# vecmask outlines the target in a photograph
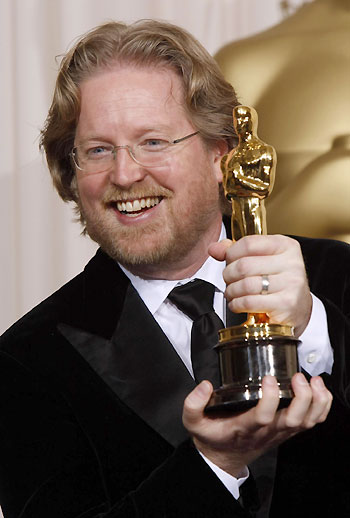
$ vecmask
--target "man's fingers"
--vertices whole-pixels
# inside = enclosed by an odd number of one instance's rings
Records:
[[[227,253],[227,260],[230,262],[237,260],[243,257],[256,256],[276,255],[283,253],[288,249],[293,249],[296,253],[300,253],[300,245],[296,240],[282,235],[252,235],[246,236],[238,240],[235,247],[231,247]]]
[[[284,412],[284,425],[288,428],[298,430],[311,428],[317,424],[325,420],[329,412],[332,401],[332,395],[326,388],[321,377],[311,378],[310,385],[302,374],[298,373],[292,377],[292,385],[295,396],[290,405]]]
[[[316,424],[325,420],[331,407],[332,400],[332,396],[325,386],[321,377],[312,378],[309,385],[303,373],[296,373],[292,379],[292,386],[294,393],[294,397],[288,408],[283,410],[278,417],[280,431],[282,431],[281,426],[285,431],[303,429],[312,427]],[[279,403],[279,388],[276,379],[272,376],[265,376],[262,383],[262,397],[255,409],[255,414],[254,418],[259,426],[269,425],[275,418]]]
[[[287,409],[285,409],[285,424],[287,428],[294,429],[303,428],[303,422],[309,410],[312,400],[312,391],[310,386],[303,374],[297,372],[292,379],[292,386],[295,396]]]
[[[183,414],[183,421],[186,428],[190,429],[192,425],[193,425],[199,422],[199,420],[203,418],[203,413],[212,393],[213,389],[212,384],[208,381],[202,381],[186,398],[184,403]]]
[[[256,428],[271,424],[274,420],[279,403],[279,389],[277,381],[274,376],[265,376],[262,381],[262,397],[257,405],[254,410],[254,420],[256,424]]]
[[[283,267],[289,264],[289,258],[281,255],[271,255],[259,257],[251,256],[246,256],[229,263],[223,272],[223,276],[226,283],[236,282],[244,278],[262,275],[274,275],[284,273],[281,268],[281,256],[283,263]],[[292,264],[290,266],[294,268]]]
[[[251,295],[269,294],[270,295],[281,291],[285,289],[285,276],[279,274],[275,275],[268,274],[268,288],[264,293],[263,288],[263,278],[262,274],[257,274],[259,275],[250,276],[231,283],[226,287],[225,296],[228,301],[242,296]]]
[[[233,242],[233,241],[229,239],[225,239],[221,241],[214,243],[211,244],[208,249],[208,253],[215,259],[219,261],[224,261],[226,257],[226,251],[232,246]]]
[[[286,311],[280,302],[288,299],[288,293],[273,293],[268,296],[264,295],[247,295],[235,298],[234,298],[228,302],[228,306],[231,311],[235,313],[267,313],[270,317],[276,314],[282,315],[290,313],[290,307],[285,305]],[[277,321],[274,318],[274,323],[281,323],[281,321]],[[284,321],[284,323],[289,323],[288,321]]]
[[[288,249],[293,248],[296,252],[300,253],[300,248],[299,244],[296,240],[280,235],[262,236],[256,235],[242,237],[239,241],[235,242],[229,239],[225,239],[217,243],[213,243],[210,245],[208,250],[210,255],[216,259],[221,261],[226,259],[228,262],[232,262],[244,257],[255,256],[277,255],[283,253]]]
[[[315,424],[323,422],[326,418],[330,410],[333,398],[331,393],[327,390],[321,377],[318,376],[311,379],[310,384],[313,396],[313,401],[308,414],[306,418],[305,423],[306,427],[309,428],[315,425]]]
[[[249,410],[241,414],[239,421],[236,425],[246,434],[252,434],[264,427],[272,424],[275,418],[279,403],[279,387],[276,378],[273,376],[265,376],[262,381],[262,396],[257,405]]]

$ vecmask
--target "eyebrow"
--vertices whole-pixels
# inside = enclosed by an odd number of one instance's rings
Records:
[[[157,132],[165,132],[165,136],[171,136],[167,133],[170,132],[170,126],[162,124],[163,125],[151,127],[139,128],[134,131],[136,138],[149,134]],[[97,142],[112,143],[111,139],[107,138],[106,136],[95,134],[96,135],[91,135],[84,138],[76,141],[78,145],[89,142]]]

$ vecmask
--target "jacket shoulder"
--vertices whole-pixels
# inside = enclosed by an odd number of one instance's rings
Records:
[[[82,272],[68,282],[47,298],[36,306],[11,326],[0,338],[0,349],[5,349],[10,346],[14,342],[21,342],[26,341],[36,335],[48,333],[53,329],[60,320],[63,320],[72,307],[79,307],[79,300],[82,296],[84,281],[84,272]]]

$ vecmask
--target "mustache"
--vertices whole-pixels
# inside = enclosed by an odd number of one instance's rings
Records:
[[[134,186],[127,190],[118,189],[118,188],[110,185],[105,192],[102,198],[102,202],[105,204],[109,204],[113,202],[120,201],[125,201],[143,198],[152,197],[173,198],[173,192],[165,187],[159,186],[147,186],[149,187]]]

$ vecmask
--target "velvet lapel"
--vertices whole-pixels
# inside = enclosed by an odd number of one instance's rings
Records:
[[[187,433],[183,427],[181,418],[183,402],[187,394],[194,388],[195,384],[183,363],[131,284],[114,262],[111,269],[110,259],[100,252],[98,258],[87,266],[86,272],[85,295],[85,318],[83,329],[64,323],[59,324],[59,330],[119,398],[175,447],[187,437]]]
[[[122,314],[112,340],[118,352],[118,363],[111,374],[111,378],[125,402],[173,445],[177,445],[188,436],[182,425],[182,411],[184,399],[195,386],[195,382],[163,332],[131,284],[128,288]]]

